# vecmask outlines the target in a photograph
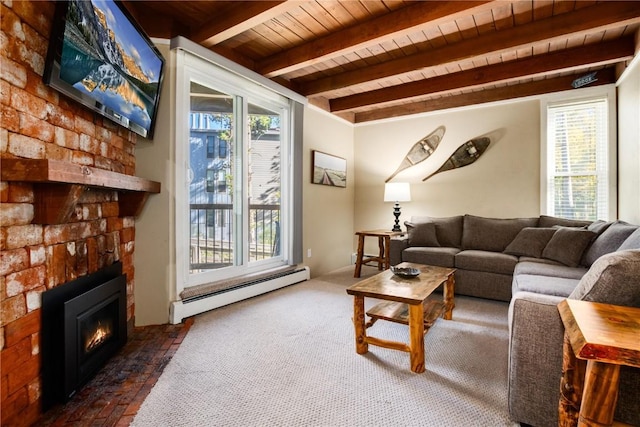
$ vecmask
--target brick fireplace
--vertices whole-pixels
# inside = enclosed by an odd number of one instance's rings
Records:
[[[92,273],[120,261],[126,278],[126,318],[129,329],[134,325],[134,266],[135,210],[125,209],[129,196],[116,188],[76,185],[61,188],[57,182],[48,186],[26,180],[3,180],[0,184],[0,279],[1,425],[30,425],[41,416],[42,388],[41,367],[48,362],[42,359],[40,348],[41,314],[41,296],[43,292]],[[43,84],[42,77],[54,7],[54,2],[7,1],[0,4],[2,18],[0,84],[0,155],[1,159],[38,159],[81,168],[85,171],[107,171],[128,176],[135,175],[135,155],[136,135],[96,115]],[[59,192],[69,199],[71,192],[73,203],[65,203],[66,213],[52,219],[41,212],[60,197]]]

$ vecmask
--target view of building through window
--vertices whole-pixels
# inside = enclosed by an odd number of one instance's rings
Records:
[[[234,104],[241,99],[220,93],[213,93],[212,89],[192,84],[192,104],[189,119],[190,126],[189,151],[190,251],[190,269],[191,273],[237,265],[248,262],[267,259],[280,254],[281,170],[281,149],[280,114],[251,103],[246,104],[249,112],[243,118],[234,116]],[[247,134],[243,139],[236,129],[241,127],[241,120],[247,120]],[[241,201],[246,196],[246,206]],[[245,235],[241,242],[237,239]]]

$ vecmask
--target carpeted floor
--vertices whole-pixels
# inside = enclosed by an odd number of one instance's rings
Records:
[[[349,267],[331,274],[199,315],[173,358],[142,405],[131,425],[135,427],[154,426],[506,426],[516,426],[508,419],[506,388],[508,342],[507,303],[457,296],[452,322],[439,319],[425,338],[426,354],[426,372],[419,374],[410,372],[408,353],[371,346],[367,355],[356,355],[352,321],[352,297],[346,294],[345,288],[360,279],[353,279],[353,268]],[[371,335],[407,343],[408,333],[406,325],[380,321],[367,331]],[[377,273],[373,268],[365,267],[363,277]],[[366,299],[367,307],[377,301]]]

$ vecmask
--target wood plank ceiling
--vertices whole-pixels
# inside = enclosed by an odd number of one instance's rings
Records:
[[[168,38],[181,35],[286,86],[307,97],[311,103],[354,123],[572,89],[572,80],[597,70],[595,84],[612,83],[640,48],[640,1],[581,1],[538,0],[504,1],[291,0],[286,1],[125,1],[126,6],[150,36]]]

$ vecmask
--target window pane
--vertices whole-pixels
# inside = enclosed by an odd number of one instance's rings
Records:
[[[556,172],[574,173],[575,172],[590,172],[595,173],[596,169],[596,144],[598,136],[595,117],[595,108],[583,108],[567,111],[559,111],[556,117],[555,149],[556,165]]]
[[[190,221],[190,274],[234,265],[235,259],[234,233],[233,222],[232,195],[228,190],[227,181],[231,181],[233,174],[233,164],[230,151],[226,147],[232,147],[233,123],[233,97],[196,83],[191,82],[191,92],[189,170],[190,181],[189,185]],[[220,149],[223,144],[225,148],[223,153]]]
[[[597,216],[597,207],[596,198],[597,180],[595,176],[580,176],[564,177],[556,176],[554,180],[554,192],[555,196],[554,205],[555,215],[565,218],[584,220],[591,220]]]
[[[221,158],[227,158],[228,155],[227,146],[228,145],[226,140],[218,140],[218,157]]]
[[[281,183],[281,151],[280,114],[250,103],[248,120],[249,120],[249,181],[249,261],[261,260],[280,255],[281,251],[280,242]]]
[[[606,98],[584,102],[555,105],[548,108],[548,141],[552,164],[548,169],[549,189],[548,214],[569,218],[593,220],[606,218],[608,210],[607,158],[608,150],[608,110]]]

